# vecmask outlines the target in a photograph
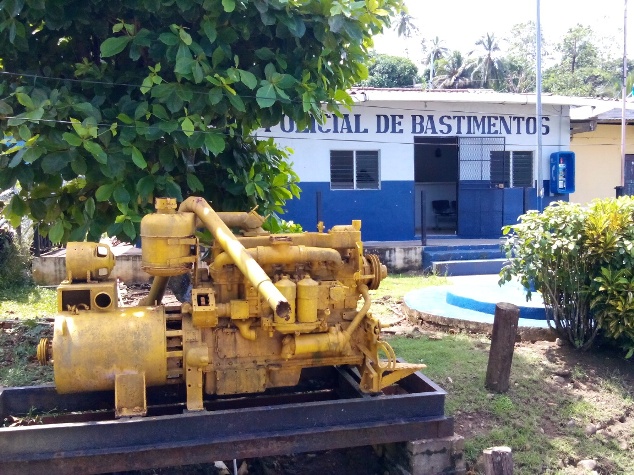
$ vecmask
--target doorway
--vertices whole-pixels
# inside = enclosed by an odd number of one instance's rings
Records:
[[[455,235],[458,229],[458,204],[457,189],[459,164],[458,137],[452,137],[440,138],[423,136],[414,138],[415,211],[415,233],[420,236],[423,226],[428,235],[449,234]]]
[[[625,154],[624,171],[624,185],[623,194],[631,196],[634,195],[634,155],[630,154]]]

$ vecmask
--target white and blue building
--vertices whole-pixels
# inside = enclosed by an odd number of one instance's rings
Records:
[[[536,182],[540,166],[546,192],[543,205],[552,200],[567,199],[566,195],[548,196],[549,162],[551,153],[570,150],[570,106],[574,98],[543,95],[541,124],[536,119],[535,94],[506,94],[483,90],[430,91],[407,89],[382,89],[360,88],[350,91],[356,104],[341,117],[329,114],[324,124],[313,123],[307,129],[299,130],[293,121],[286,118],[278,126],[259,132],[260,136],[273,136],[279,145],[290,147],[294,152],[291,159],[300,178],[301,198],[288,201],[285,218],[299,223],[307,230],[314,230],[320,220],[328,227],[361,219],[365,241],[405,241],[417,239],[423,226],[428,233],[454,234],[464,238],[490,238],[500,236],[502,225],[515,223],[519,215],[537,206]],[[542,162],[538,164],[538,133],[542,136]]]

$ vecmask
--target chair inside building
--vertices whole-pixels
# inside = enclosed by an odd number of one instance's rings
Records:
[[[457,214],[456,201],[444,200],[432,200],[432,206],[434,217],[435,229],[440,229],[443,224],[451,225],[449,226],[454,228],[456,224]]]

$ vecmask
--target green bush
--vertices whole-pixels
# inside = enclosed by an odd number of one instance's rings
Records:
[[[0,288],[5,289],[9,289],[25,285],[30,282],[30,254],[28,246],[24,245],[15,237],[14,233],[4,228],[0,228]]]
[[[574,203],[556,202],[540,213],[531,211],[520,217],[520,224],[503,228],[508,240],[502,245],[511,261],[501,271],[501,284],[516,276],[527,289],[527,299],[533,289],[541,290],[550,323],[564,339],[569,340],[575,347],[585,349],[590,348],[600,328],[607,337],[617,340],[629,350],[634,348],[634,201],[631,197],[596,200],[586,207]]]

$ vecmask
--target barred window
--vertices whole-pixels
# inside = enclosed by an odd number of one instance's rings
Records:
[[[490,164],[490,179],[492,184],[500,184],[506,187],[533,187],[533,151],[491,151],[490,154],[491,159]]]
[[[380,180],[379,173],[379,155],[378,151],[342,151],[332,150],[330,154],[331,189],[335,190],[344,189],[379,189]]]

